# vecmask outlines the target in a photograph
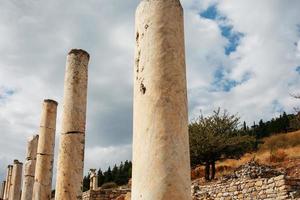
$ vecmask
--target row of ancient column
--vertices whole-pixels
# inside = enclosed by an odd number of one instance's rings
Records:
[[[20,194],[21,188],[21,180],[23,163],[19,162],[18,160],[14,160],[13,165],[9,165],[7,169],[7,173],[6,180],[2,182],[1,197],[1,198],[6,199],[12,200],[16,199],[20,199],[21,192]]]
[[[88,69],[89,55],[86,51],[78,49],[74,49],[69,52],[67,59],[64,88],[63,111],[57,171],[57,177],[55,197],[56,200],[68,199],[72,200],[80,198],[82,194],[83,163],[84,159],[85,132],[86,114]],[[46,99],[43,103],[39,130],[38,135],[34,135],[28,140],[26,157],[25,161],[23,177],[23,186],[21,189],[22,181],[22,170],[23,164],[16,160],[13,165],[8,166],[6,179],[2,184],[1,194],[0,199],[9,200],[51,200],[54,153],[56,125],[57,109],[58,104],[55,100]]]
[[[188,134],[188,118],[184,38],[183,10],[179,0],[142,0],[136,12],[136,49],[135,58],[134,81],[133,130],[133,147],[132,200],[186,200],[191,199],[190,186],[190,168]],[[57,178],[55,200],[73,200],[80,199],[82,194],[82,187],[86,113],[87,77],[87,69],[89,56],[84,50],[73,50],[68,54],[65,78],[62,125],[59,152]],[[33,176],[32,169],[25,172],[28,184],[24,183],[28,189],[22,189],[33,195],[33,200],[50,200],[53,163],[53,155],[56,109],[57,104],[51,100],[45,100],[38,142],[35,173],[33,182]],[[20,174],[13,170],[8,176],[13,178],[14,174]],[[29,155],[26,163],[33,159]],[[5,182],[10,184],[9,177]]]

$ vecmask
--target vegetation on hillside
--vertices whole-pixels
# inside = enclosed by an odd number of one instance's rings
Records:
[[[299,170],[300,162],[300,131],[295,131],[295,132],[276,134],[269,137],[264,138],[261,143],[258,147],[258,150],[244,155],[239,159],[227,159],[223,161],[217,163],[216,170],[217,168],[217,177],[224,175],[229,174],[236,168],[254,159],[259,163],[273,166],[279,169],[279,170],[284,169],[287,171],[288,175],[296,178],[300,178],[300,168]],[[192,177],[193,179],[203,177],[204,175],[204,167],[198,167],[193,170]]]
[[[116,165],[112,168],[109,166],[107,170],[103,172],[100,167],[98,171],[97,170],[98,180],[98,186],[101,187],[101,186],[106,187],[109,185],[122,185],[127,184],[131,176],[132,169],[132,165],[131,161],[127,161],[123,162],[125,163],[121,162],[120,165]],[[84,176],[83,183],[83,191],[86,191],[90,189],[90,174],[86,175],[88,176]]]
[[[198,119],[189,124],[189,130],[190,146],[191,164],[192,166],[203,165],[205,166],[205,179],[210,180],[215,178],[216,166],[216,161],[232,158],[236,159],[241,157],[244,153],[252,150],[254,146],[255,140],[254,136],[247,135],[245,131],[239,128],[239,118],[235,115],[231,115],[225,109],[222,113],[220,108],[210,116],[205,117],[201,114]]]
[[[290,131],[294,131],[299,129],[300,123],[298,115],[289,114],[288,116],[285,112],[280,116],[265,122],[261,119],[258,124],[254,123],[250,128],[245,122],[241,125],[238,116],[229,114],[226,110],[222,112],[218,108],[212,115],[206,116],[201,115],[194,121],[189,124],[190,143],[191,165],[194,167],[200,165],[205,166],[204,174],[206,180],[214,179],[216,171],[216,162],[225,160],[226,159],[238,159],[246,153],[251,153],[267,148],[270,154],[269,159],[276,161],[281,161],[288,155],[281,149],[287,147],[288,142],[290,148],[299,145],[299,141],[296,136],[292,139],[285,134],[284,134],[278,135],[279,133],[286,133]],[[279,137],[270,137],[273,139],[265,139],[273,135],[277,135]]]
[[[297,115],[291,114],[287,115],[284,111],[283,114],[278,117],[273,118],[270,120],[265,122],[261,119],[258,123],[254,122],[253,125],[249,128],[244,121],[243,129],[248,132],[248,134],[255,136],[257,139],[261,139],[276,134],[281,133],[285,133],[295,131],[299,129],[300,129],[300,125],[299,116]]]

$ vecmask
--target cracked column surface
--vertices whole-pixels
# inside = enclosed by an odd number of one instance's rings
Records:
[[[80,49],[74,49],[69,52],[67,58],[65,76],[63,105],[62,126],[61,131],[59,151],[55,200],[71,200],[80,199],[82,195],[83,166],[84,162],[85,133],[86,117],[87,94],[89,54],[85,51]]]
[[[38,140],[39,136],[37,135],[33,135],[27,142],[27,147],[26,160],[24,166],[24,175],[21,200],[32,200],[33,188],[34,183],[34,179],[36,163],[36,156],[37,152]]]
[[[3,199],[6,200],[7,200],[9,196],[9,192],[11,184],[11,179],[13,166],[12,165],[8,165],[7,171],[6,182],[4,193]]]
[[[3,199],[4,195],[5,188],[6,182],[7,181],[3,181],[1,185],[0,198],[1,199]]]
[[[133,167],[132,190],[132,200],[187,200],[191,199],[190,160],[189,156],[188,123],[187,96],[184,36],[183,9],[179,0],[142,0],[136,11],[136,47],[135,54],[134,87],[133,140]]]
[[[19,162],[18,160],[14,160],[12,173],[11,180],[11,185],[9,193],[9,200],[19,200],[21,195],[21,191],[22,175],[23,163]]]
[[[50,200],[51,198],[52,181],[53,167],[54,154],[55,136],[56,126],[57,106],[57,102],[53,100],[48,99],[43,102],[41,118],[39,133],[38,145],[36,159],[36,165],[34,181],[33,193],[32,200]]]

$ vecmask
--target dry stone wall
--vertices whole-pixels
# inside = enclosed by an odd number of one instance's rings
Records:
[[[290,192],[290,196],[293,198],[298,199],[296,198],[300,199],[300,179],[294,179],[290,178],[286,180],[286,184],[288,185],[288,188]]]
[[[243,179],[239,179],[223,182],[221,181],[207,185],[202,186],[195,184],[192,187],[192,193],[194,197],[194,200],[207,199],[225,199],[267,199],[271,200],[292,199],[300,199],[297,193],[297,190],[290,185],[289,184],[289,179],[283,175],[272,178]],[[299,191],[300,179],[298,182],[294,182]]]
[[[287,177],[284,172],[280,172],[273,169],[267,166],[261,165],[255,162],[251,162],[244,165],[239,168],[232,174],[219,181],[204,185],[199,184],[196,180],[192,185],[192,195],[194,200],[211,199],[217,200],[242,199],[259,199],[270,200],[293,199],[300,199],[300,180]]]

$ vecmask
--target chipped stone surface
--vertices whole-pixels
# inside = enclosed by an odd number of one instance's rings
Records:
[[[74,49],[69,52],[67,58],[64,87],[63,112],[59,151],[58,165],[56,189],[55,199],[58,200],[64,199],[65,200],[73,200],[81,197],[82,195],[81,187],[82,189],[83,169],[84,157],[85,135],[86,113],[87,98],[88,70],[89,55],[86,51],[79,49]]]
[[[12,173],[11,180],[11,186],[10,188],[8,200],[19,200],[21,195],[21,189],[22,173],[23,163],[19,162],[18,160],[14,160]]]
[[[180,4],[179,0],[143,0],[138,7],[136,13],[136,43],[134,77],[134,104],[133,151],[133,167],[132,190],[132,200],[142,199],[147,200],[186,200],[191,199],[190,188],[190,165],[189,154],[188,131],[187,99],[185,58],[184,43],[183,10]]]
[[[24,166],[24,174],[21,200],[32,200],[32,196],[34,183],[34,179],[36,163],[36,157],[37,153],[38,141],[39,136],[37,135],[35,135],[28,139],[27,146],[26,160]]]
[[[57,112],[57,102],[52,100],[44,100],[42,110],[39,134],[37,153],[36,159],[35,180],[33,189],[33,193],[32,200],[50,200],[51,198],[52,181],[53,169],[54,150],[55,140],[56,120]]]

